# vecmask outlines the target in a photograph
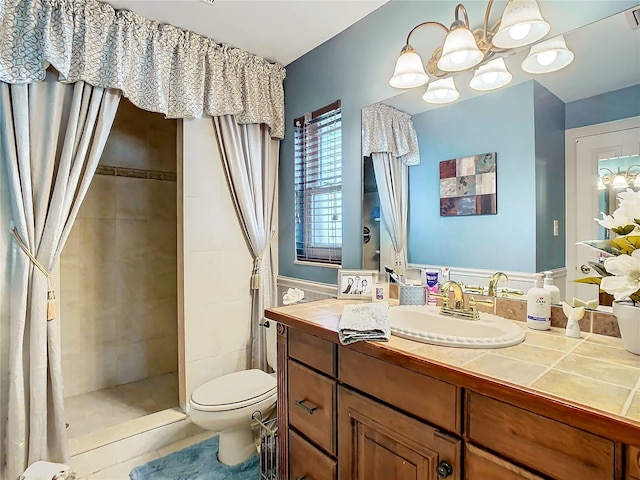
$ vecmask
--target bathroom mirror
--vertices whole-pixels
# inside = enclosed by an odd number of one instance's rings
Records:
[[[576,127],[582,100],[615,91],[624,92],[615,99],[625,108],[624,102],[640,102],[640,30],[632,28],[631,12],[622,12],[566,33],[566,45],[576,54],[573,63],[561,71],[535,76],[523,72],[520,65],[529,51],[528,47],[510,53],[504,60],[513,76],[513,82],[507,87],[487,93],[479,93],[467,87],[473,72],[462,72],[454,76],[461,98],[455,103],[437,106],[421,100],[424,88],[411,89],[381,102],[412,115],[420,145],[421,165],[409,168],[408,260],[410,264],[449,266],[455,268],[529,273],[565,267],[565,130]],[[438,164],[445,159],[497,151],[497,215],[478,215],[467,217],[440,217]],[[371,225],[374,218],[371,213],[375,207],[369,198],[375,187],[363,181],[363,226]],[[371,258],[362,258],[368,268],[379,268]],[[375,244],[381,241],[370,235],[367,242]],[[364,256],[371,257],[371,249],[363,249]],[[385,232],[381,232],[383,248]]]

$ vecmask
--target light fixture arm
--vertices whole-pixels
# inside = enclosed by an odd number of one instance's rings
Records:
[[[407,37],[406,41],[406,45],[410,45],[410,38],[413,33],[418,29],[424,26],[431,25],[437,26],[443,28],[448,34],[449,29],[443,24],[439,22],[433,21],[427,21],[419,24],[412,28]]]

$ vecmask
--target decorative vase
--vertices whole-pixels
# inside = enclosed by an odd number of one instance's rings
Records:
[[[628,351],[635,354],[640,355],[640,306],[634,306],[632,302],[622,301],[613,301],[613,312],[617,319],[624,348]]]

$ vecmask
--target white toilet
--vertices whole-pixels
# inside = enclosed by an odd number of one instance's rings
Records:
[[[209,381],[194,390],[189,400],[190,408],[189,414],[193,422],[203,429],[219,432],[219,445],[218,460],[225,465],[235,465],[247,459],[257,451],[252,429],[252,414],[257,410],[261,410],[263,418],[267,418],[275,407],[277,392],[277,384],[275,376],[256,369],[251,369],[225,375]],[[266,333],[267,342],[267,362],[275,371],[276,359],[276,323],[271,321]]]

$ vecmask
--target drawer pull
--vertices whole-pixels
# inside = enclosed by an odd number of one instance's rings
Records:
[[[313,415],[317,409],[317,407],[309,407],[303,403],[307,400],[297,400],[296,399],[295,404],[299,406],[305,410],[311,415]]]
[[[306,475],[304,476],[300,476],[295,479],[297,480],[304,480],[306,479]]]
[[[436,468],[436,472],[439,478],[445,478],[452,474],[453,473],[453,469],[452,465],[448,462],[443,460],[444,461],[439,462],[439,463]]]

